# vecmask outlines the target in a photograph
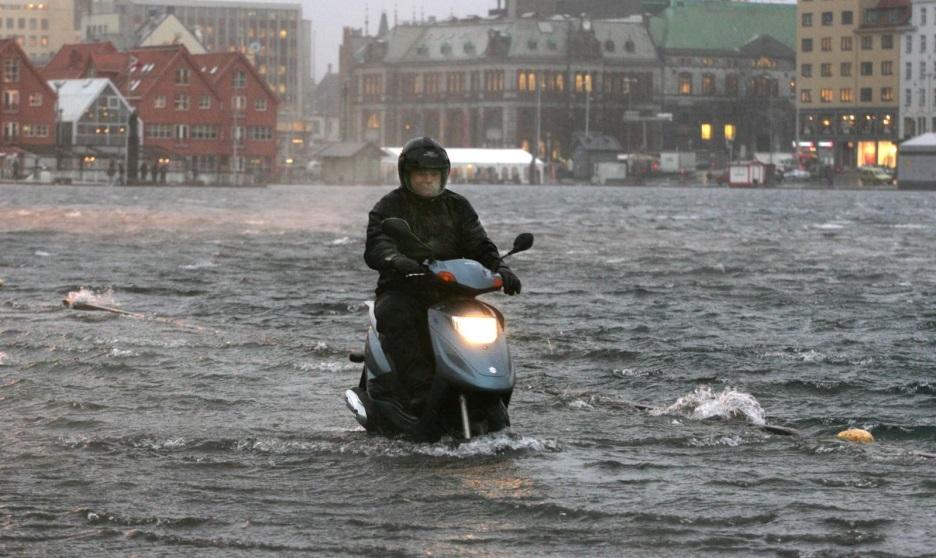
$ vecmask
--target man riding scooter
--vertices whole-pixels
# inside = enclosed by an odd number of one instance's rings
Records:
[[[398,162],[399,187],[383,197],[370,212],[364,258],[368,266],[380,272],[374,309],[378,331],[383,337],[382,343],[393,364],[394,373],[374,380],[383,384],[373,387],[398,403],[408,412],[417,415],[422,411],[432,385],[434,366],[428,341],[427,309],[442,299],[430,279],[422,277],[427,271],[411,246],[404,246],[381,229],[383,221],[394,216],[408,222],[416,236],[429,245],[437,259],[470,258],[501,275],[505,294],[514,295],[521,291],[521,281],[500,259],[498,249],[488,237],[475,211],[466,198],[445,188],[451,165],[445,149],[430,137],[412,139],[402,150]]]

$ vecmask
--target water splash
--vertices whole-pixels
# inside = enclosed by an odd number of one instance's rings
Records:
[[[96,291],[86,287],[82,287],[77,291],[70,291],[64,299],[71,305],[78,304],[90,304],[104,306],[115,306],[114,294],[112,288]]]
[[[726,388],[719,394],[715,394],[709,386],[702,386],[697,388],[691,393],[681,397],[673,404],[667,407],[651,410],[650,413],[656,416],[667,414],[675,414],[685,416],[693,420],[703,420],[715,417],[728,419],[738,416],[743,416],[751,423],[759,426],[766,425],[765,413],[759,402],[751,394],[738,391],[730,387]]]

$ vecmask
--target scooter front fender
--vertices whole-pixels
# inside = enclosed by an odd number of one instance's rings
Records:
[[[451,316],[466,315],[483,315],[498,319],[497,313],[486,305],[476,300],[459,300],[439,303],[430,308],[428,313],[430,336],[436,361],[436,374],[467,391],[474,391],[498,393],[510,392],[514,388],[515,379],[509,347],[501,324],[498,321],[498,335],[495,341],[487,345],[475,345],[467,343],[454,328]]]

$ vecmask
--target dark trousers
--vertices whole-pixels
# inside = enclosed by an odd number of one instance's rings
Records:
[[[396,396],[405,402],[415,395],[430,389],[434,374],[434,361],[429,341],[427,314],[427,308],[438,300],[429,292],[420,292],[396,290],[387,290],[377,296],[374,309],[377,322],[377,330],[383,337],[383,346],[397,374]]]

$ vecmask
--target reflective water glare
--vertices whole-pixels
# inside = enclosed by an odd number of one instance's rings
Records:
[[[422,445],[370,437],[359,429],[339,396],[360,372],[345,356],[362,342],[365,311],[376,277],[361,261],[366,213],[385,188],[281,187],[254,190],[1,187],[0,192],[0,480],[0,554],[22,556],[154,555],[163,556],[353,555],[516,556],[931,554],[936,543],[936,463],[919,452],[936,453],[936,197],[931,193],[579,187],[455,187],[473,201],[493,239],[505,250],[518,232],[534,232],[537,244],[512,263],[525,284],[522,296],[486,295],[504,311],[521,379],[511,405],[513,431],[461,444]],[[869,429],[878,440],[869,446],[841,442],[834,435],[849,426]],[[61,302],[70,296],[135,314],[69,310]],[[769,434],[758,426],[762,422],[798,428],[799,438]]]

